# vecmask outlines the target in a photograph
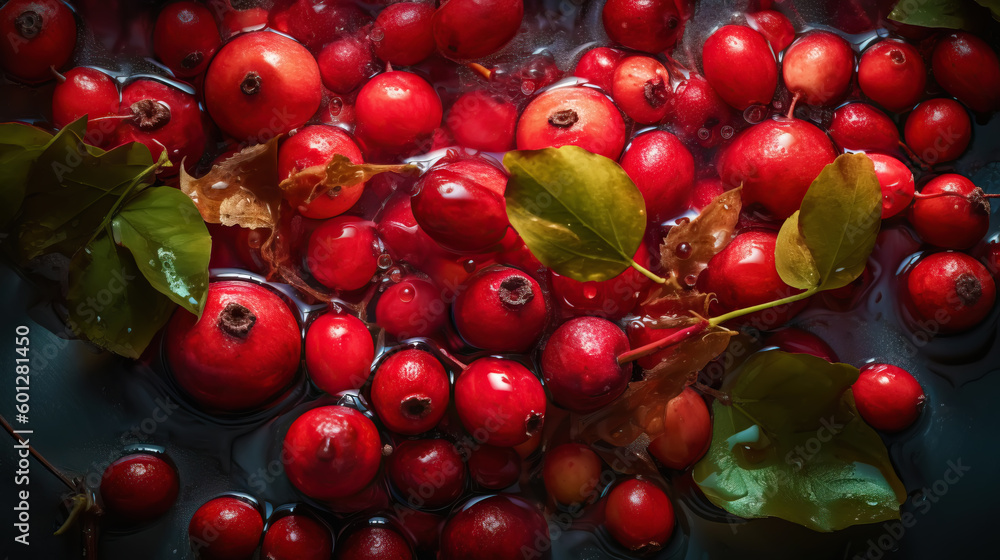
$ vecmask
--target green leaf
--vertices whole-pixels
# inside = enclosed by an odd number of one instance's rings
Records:
[[[799,217],[800,211],[796,211],[784,222],[778,234],[775,252],[777,270],[782,280],[790,286],[801,289],[807,289],[819,286],[820,278],[815,261],[801,233],[799,226]]]
[[[95,344],[125,357],[138,358],[158,331],[165,325],[175,305],[169,299],[151,286],[143,276],[130,253],[117,247],[109,235],[103,233],[73,257],[70,266],[67,299],[69,325],[78,336],[83,336]]]
[[[989,9],[992,15],[995,20],[1000,21],[1000,0],[975,0],[977,4],[984,7]]]
[[[27,190],[28,177],[33,165],[51,139],[52,135],[33,126],[17,123],[0,123],[0,227],[6,227],[19,211]]]
[[[208,268],[211,250],[211,238],[198,210],[188,196],[173,187],[155,187],[144,190],[128,202],[111,222],[115,241],[131,252],[139,269],[151,286],[190,312],[199,316],[204,307],[209,281]]]
[[[602,281],[616,276],[633,263],[632,259],[642,239],[646,222],[645,205],[641,194],[621,167],[612,160],[574,146],[528,151],[511,151],[504,156],[504,164],[511,174],[506,191],[507,214],[512,225],[538,260],[559,274],[580,281]]]
[[[850,387],[858,376],[858,370],[846,364],[834,364],[810,355],[770,351],[756,354],[724,381],[723,390],[731,396],[731,405],[714,403],[713,438],[708,454],[694,467],[693,478],[711,502],[731,513],[746,518],[777,517],[820,531],[835,531],[852,525],[899,519],[899,506],[906,500],[906,490],[894,472],[882,439],[858,415]]]
[[[890,20],[909,25],[932,28],[965,29],[975,28],[977,22],[978,10],[974,9],[974,5],[966,0],[900,0],[888,16]],[[991,0],[975,0],[981,5],[996,3]]]

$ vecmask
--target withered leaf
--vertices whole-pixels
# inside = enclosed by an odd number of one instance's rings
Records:
[[[327,165],[318,165],[294,172],[286,179],[280,182],[280,187],[291,208],[300,209],[323,195],[339,200],[338,206],[342,206],[345,211],[359,199],[362,193],[364,183],[376,175],[387,172],[414,176],[420,173],[419,167],[412,164],[386,165],[370,164],[354,164],[344,155],[336,154]]]
[[[669,273],[668,284],[675,289],[683,289],[692,286],[694,280],[707,266],[708,261],[716,254],[727,246],[734,236],[734,231],[742,208],[740,187],[725,192],[717,197],[703,209],[699,215],[690,221],[672,227],[660,247],[662,268]]]

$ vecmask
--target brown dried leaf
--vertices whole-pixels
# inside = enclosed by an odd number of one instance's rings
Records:
[[[700,319],[709,317],[709,307],[712,296],[695,290],[676,291],[666,286],[661,286],[660,290],[651,292],[648,297],[639,305],[647,316],[642,319],[648,322],[655,322],[651,327],[658,329],[675,329],[692,325]]]
[[[292,208],[300,208],[307,205],[322,195],[343,200],[344,211],[360,198],[364,183],[376,175],[387,172],[413,176],[419,175],[420,168],[412,164],[389,165],[369,164],[354,164],[345,156],[336,153],[328,164],[314,166],[293,173],[279,184],[285,198]]]
[[[660,247],[662,267],[671,275],[668,281],[670,287],[675,290],[693,286],[693,281],[707,266],[708,261],[732,240],[741,209],[741,187],[724,192],[703,209],[697,217],[688,222],[672,227]],[[687,245],[683,251],[679,249],[682,245]]]

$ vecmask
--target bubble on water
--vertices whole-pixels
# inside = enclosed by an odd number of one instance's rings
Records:
[[[694,287],[697,281],[697,275],[695,274],[690,274],[685,276],[684,281],[685,285],[689,287]]]
[[[388,269],[393,265],[393,261],[390,255],[386,253],[380,254],[377,259],[377,265],[379,269],[384,270]]]
[[[753,124],[759,123],[765,119],[768,111],[766,106],[758,104],[749,106],[744,112],[743,116],[746,122]]]
[[[468,273],[471,273],[475,271],[476,265],[475,261],[471,259],[467,259],[462,263],[464,271]]]
[[[711,131],[707,128],[698,128],[697,137],[701,140],[708,140],[711,135]]]
[[[530,95],[535,91],[536,87],[535,82],[530,80],[526,80],[521,83],[520,90],[524,95]]]
[[[388,272],[388,278],[393,282],[399,282],[401,279],[403,274],[402,270],[398,267],[392,267]]]
[[[733,137],[735,133],[735,128],[729,125],[724,125],[720,131],[722,137],[727,140]]]
[[[333,97],[329,102],[329,112],[331,116],[338,116],[342,112],[344,105],[342,98],[338,97]]]
[[[384,37],[384,30],[378,26],[374,26],[371,31],[369,37],[374,42],[380,42]]]
[[[405,284],[402,288],[399,293],[399,299],[404,303],[409,303],[414,299],[415,295],[415,291],[414,287],[410,284]]]

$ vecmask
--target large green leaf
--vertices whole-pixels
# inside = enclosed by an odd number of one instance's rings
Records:
[[[154,187],[142,191],[125,205],[112,221],[115,241],[131,251],[139,269],[153,287],[187,310],[199,316],[204,306],[209,280],[208,271],[211,249],[211,239],[206,226],[192,200],[179,190],[171,187]]]
[[[799,289],[807,289],[819,286],[820,278],[815,261],[801,233],[799,226],[799,219],[800,211],[795,211],[783,224],[778,233],[775,253],[776,259],[776,265],[779,275],[786,284]]]
[[[909,25],[932,28],[963,29],[975,28],[979,10],[969,0],[903,0],[898,2],[888,17],[890,20]],[[991,3],[995,4],[994,0],[975,0],[979,4],[989,8]]]
[[[143,276],[130,253],[117,247],[109,235],[103,233],[73,257],[70,267],[67,300],[69,325],[77,335],[85,337],[95,344],[123,356],[137,359],[157,332],[164,326],[175,306],[169,299],[151,286]]]
[[[714,403],[713,438],[709,451],[693,470],[694,479],[711,502],[734,514],[746,518],[777,517],[820,531],[834,531],[853,525],[896,519],[907,495],[890,462],[886,448],[877,433],[859,418],[850,387],[857,378],[858,370],[846,364],[834,364],[810,355],[770,351],[756,354],[725,380],[723,388],[732,398],[731,404]]]
[[[617,275],[630,265],[644,233],[646,221],[645,204],[641,194],[620,166],[612,160],[574,146],[528,151],[511,151],[504,156],[504,163],[511,174],[506,191],[507,214],[512,225],[538,260],[559,274],[581,281],[604,281]]]
[[[18,123],[0,123],[0,227],[5,227],[17,215],[27,190],[28,177],[33,165],[52,138],[51,134],[35,127]]]

